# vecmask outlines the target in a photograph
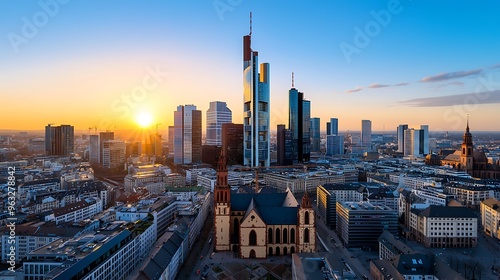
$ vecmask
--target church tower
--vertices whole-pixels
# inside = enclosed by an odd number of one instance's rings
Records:
[[[463,140],[461,148],[462,148],[461,152],[460,161],[460,169],[470,174],[472,174],[473,168],[473,148],[472,135],[469,130],[469,118],[467,115],[467,123],[466,130],[463,136]]]
[[[230,188],[228,185],[228,174],[225,154],[222,150],[218,160],[216,183],[214,190],[214,224],[215,250],[220,251],[230,251]]]
[[[298,213],[298,253],[307,252],[315,252],[316,246],[316,235],[315,218],[315,214],[309,197],[307,191],[306,191],[303,197]]]

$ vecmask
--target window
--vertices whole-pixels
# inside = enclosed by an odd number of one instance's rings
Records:
[[[254,246],[257,245],[257,241],[256,243],[257,238],[255,230],[253,230],[250,232],[249,239],[249,244],[250,246]]]
[[[309,239],[310,239],[309,234],[309,230],[307,227],[304,231],[304,243],[308,243],[310,242]]]
[[[281,239],[280,237],[281,233],[279,227],[277,230],[276,228],[275,238],[276,236],[275,241],[276,245],[277,244],[281,243]]]
[[[283,243],[286,244],[288,243],[288,232],[286,228],[283,230]]]
[[[309,213],[307,210],[304,215],[304,217],[305,223],[304,221],[305,224],[309,224]]]
[[[295,243],[296,242],[295,239],[295,230],[293,227],[290,231],[290,241],[291,243]]]
[[[273,237],[272,228],[269,228],[268,231],[268,243],[273,243]],[[272,255],[272,253],[269,254]]]

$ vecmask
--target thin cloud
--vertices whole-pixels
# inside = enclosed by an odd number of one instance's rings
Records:
[[[467,76],[471,76],[479,74],[482,72],[482,69],[475,69],[477,70],[464,71],[450,72],[446,73],[442,73],[432,76],[425,77],[420,80],[422,82],[436,82],[443,81],[451,79],[467,77]]]
[[[370,85],[366,88],[373,88],[371,89],[380,88],[389,87],[390,85],[375,83],[374,83]]]
[[[492,69],[499,68],[500,68],[500,63],[494,65],[488,68]]]
[[[410,83],[404,82],[396,84],[393,86],[405,86],[409,84]]]
[[[357,88],[345,91],[347,92],[345,93],[353,93],[361,91],[363,88],[364,87],[357,87]]]
[[[490,91],[463,94],[442,96],[436,97],[421,98],[406,100],[398,102],[400,104],[409,106],[414,107],[439,107],[459,105],[491,104],[500,103],[500,90],[496,90]]]

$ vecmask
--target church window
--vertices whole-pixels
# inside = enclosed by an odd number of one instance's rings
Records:
[[[293,227],[290,231],[290,241],[293,243],[295,243],[295,230]]]
[[[309,230],[307,227],[304,231],[304,243],[307,243],[311,242],[309,241],[310,237],[309,234]]]
[[[256,243],[257,238],[255,230],[253,230],[250,232],[249,239],[249,244],[250,246],[254,246],[257,245],[257,241]]]
[[[281,239],[280,237],[281,233],[279,227],[277,230],[276,228],[275,238],[276,236],[275,241],[276,245],[277,244],[281,243]]]
[[[283,243],[286,244],[288,243],[288,232],[286,228],[284,229],[283,230]]]
[[[304,215],[304,217],[305,223],[304,221],[305,224],[309,224],[309,213],[307,210]]]
[[[268,243],[273,243],[273,237],[272,228],[269,228],[268,231]]]

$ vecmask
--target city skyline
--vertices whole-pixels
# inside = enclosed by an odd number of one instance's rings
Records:
[[[78,132],[97,125],[99,131],[137,128],[136,116],[147,111],[153,116],[152,125],[161,123],[160,132],[164,134],[173,123],[173,111],[180,104],[193,104],[205,113],[211,101],[221,100],[233,111],[233,123],[243,123],[241,58],[242,36],[249,34],[249,11],[253,12],[253,48],[261,51],[260,61],[271,63],[270,104],[271,131],[279,124],[288,123],[287,101],[291,72],[295,72],[295,83],[311,102],[311,117],[321,117],[321,129],[332,115],[342,123],[338,131],[358,130],[361,119],[371,119],[374,131],[394,131],[400,123],[408,123],[410,128],[424,122],[434,131],[463,131],[468,113],[475,131],[500,131],[500,125],[492,119],[500,102],[500,58],[497,52],[500,42],[496,28],[500,23],[495,13],[500,4],[490,1],[478,3],[456,3],[452,6],[442,3],[403,1],[385,1],[360,4],[345,1],[315,4],[248,2],[209,2],[192,5],[174,2],[126,3],[109,2],[105,3],[90,2],[54,1],[20,3],[8,1],[0,3],[1,60],[0,91],[4,103],[2,129],[41,130],[49,123],[71,124]],[[300,21],[287,20],[291,14],[300,15]]]

